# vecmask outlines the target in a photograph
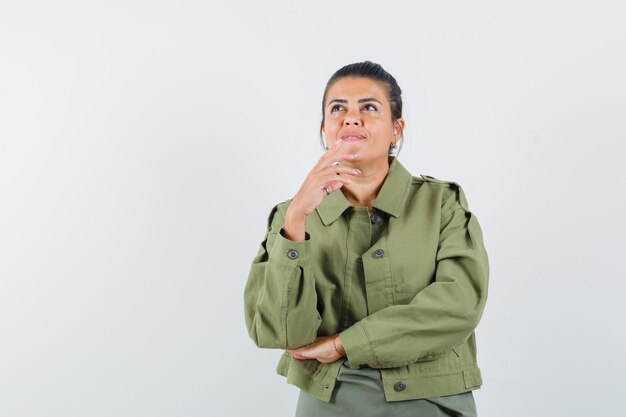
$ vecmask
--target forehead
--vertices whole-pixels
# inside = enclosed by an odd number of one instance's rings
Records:
[[[344,77],[335,82],[329,89],[327,93],[327,102],[333,99],[340,98],[357,100],[360,98],[371,97],[376,98],[383,103],[387,101],[385,85],[380,82],[368,78],[360,77]]]

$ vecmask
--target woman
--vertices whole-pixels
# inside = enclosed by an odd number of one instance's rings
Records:
[[[476,360],[475,328],[481,318],[487,296],[489,268],[479,223],[469,208],[463,191],[456,182],[438,180],[428,176],[413,177],[396,159],[405,123],[402,114],[401,90],[394,78],[379,65],[368,61],[342,67],[328,81],[322,102],[321,136],[325,151],[293,198],[272,207],[265,237],[253,262],[244,294],[246,324],[251,337],[259,347],[285,349],[276,371],[301,389],[295,416],[476,416],[472,391],[483,384]]]

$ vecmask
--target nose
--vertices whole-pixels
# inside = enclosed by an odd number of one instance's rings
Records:
[[[361,124],[360,117],[358,111],[348,111],[345,116],[343,123],[346,126],[353,125],[357,126]]]

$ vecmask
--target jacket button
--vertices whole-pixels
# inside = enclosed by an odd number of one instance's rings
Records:
[[[380,249],[377,249],[373,254],[374,257],[379,258],[383,257],[384,253],[384,250]]]
[[[296,250],[292,249],[287,252],[287,257],[293,260],[297,259],[299,256],[299,252]]]
[[[381,217],[377,214],[373,214],[371,217],[371,223],[376,224],[377,224],[381,221]]]
[[[395,391],[399,392],[403,391],[406,387],[406,385],[404,382],[400,381],[401,382],[397,382],[394,386]]]

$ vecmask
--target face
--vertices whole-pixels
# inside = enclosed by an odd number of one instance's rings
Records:
[[[343,139],[346,153],[358,153],[360,162],[371,161],[387,163],[391,143],[396,143],[401,137],[401,130],[404,126],[404,119],[398,119],[399,127],[393,123],[391,109],[386,93],[385,85],[369,78],[357,77],[345,77],[338,80],[328,89],[325,106],[325,119],[322,129],[329,147],[333,145],[338,138]]]

